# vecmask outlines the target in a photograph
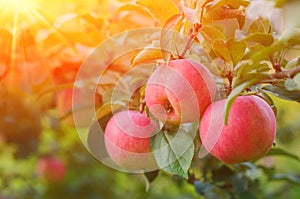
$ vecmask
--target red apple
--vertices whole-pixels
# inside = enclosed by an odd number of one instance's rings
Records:
[[[39,159],[36,166],[36,173],[39,178],[46,180],[46,181],[55,183],[56,182],[60,182],[64,179],[66,172],[65,164],[59,158],[53,157],[44,157],[40,159]]]
[[[213,77],[209,70],[204,66],[196,61],[185,59],[171,60],[169,63],[160,65],[150,76],[146,85],[145,96],[146,103],[150,111],[156,118],[169,124],[177,124],[197,121],[206,108],[214,99],[216,92],[216,85]]]
[[[156,170],[157,168],[156,162],[153,155],[151,151],[150,142],[151,135],[158,130],[158,125],[144,114],[139,112],[130,110],[127,110],[116,113],[109,121],[105,129],[105,133],[104,138],[106,149],[111,159],[115,163],[123,169],[130,171],[147,171]]]
[[[223,162],[228,164],[232,164],[255,160],[265,155],[271,149],[276,133],[276,118],[270,106],[262,99],[256,96],[239,96],[235,100],[229,113],[228,122],[228,126],[224,125],[224,108],[226,100],[225,99],[212,103],[207,109],[202,117],[199,130],[200,130],[200,135],[203,145],[208,152]]]

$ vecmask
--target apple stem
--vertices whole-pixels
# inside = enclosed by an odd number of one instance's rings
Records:
[[[142,113],[144,113],[146,105],[146,104],[145,100],[141,100],[143,101],[140,103],[140,108],[139,112]]]
[[[166,103],[167,114],[171,113],[173,110],[173,108],[170,102],[168,100]]]
[[[232,85],[234,76],[234,73],[231,71],[229,71],[226,75],[227,80],[228,78],[229,84],[226,94],[227,94],[227,96],[231,93],[232,89]]]

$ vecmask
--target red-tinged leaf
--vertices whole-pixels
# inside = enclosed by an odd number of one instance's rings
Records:
[[[225,38],[231,39],[229,38],[234,38],[237,30],[239,30],[239,23],[237,19],[235,18],[231,18],[229,19],[224,19],[215,21],[210,24],[211,25],[215,26],[213,27],[218,27],[219,30],[222,30],[222,33],[227,37]]]
[[[137,0],[136,3],[140,5],[144,6],[149,9],[152,14],[161,24],[165,24],[168,19],[174,15],[179,14],[179,11],[177,7],[173,1],[171,0],[163,0],[165,1],[157,0]]]
[[[244,26],[245,20],[245,18],[244,9],[235,9],[228,6],[214,6],[214,5],[210,7],[207,12],[205,12],[202,19],[202,23],[205,24],[210,24],[215,21],[233,18],[236,18],[238,21],[240,30]]]
[[[187,8],[189,7],[184,7],[183,9],[186,19],[192,24],[200,23],[200,14],[199,14],[197,9]]]

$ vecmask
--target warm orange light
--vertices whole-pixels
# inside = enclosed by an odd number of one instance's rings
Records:
[[[31,9],[34,4],[34,0],[0,0],[0,5],[5,6],[6,9],[8,9],[16,11],[24,11],[30,9]]]

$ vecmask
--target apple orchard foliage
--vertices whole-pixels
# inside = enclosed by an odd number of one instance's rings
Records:
[[[255,167],[255,162],[266,155],[283,155],[294,156],[278,148],[271,149],[275,142],[276,126],[276,108],[269,93],[282,98],[299,102],[299,67],[297,46],[299,46],[298,29],[289,29],[290,33],[284,32],[284,28],[279,29],[277,22],[284,27],[285,14],[289,11],[290,5],[279,2],[268,2],[281,15],[280,22],[274,20],[273,14],[264,15],[259,11],[252,13],[246,12],[249,6],[252,10],[263,2],[242,0],[232,1],[227,0],[213,1],[154,1],[141,0],[134,2],[130,2],[120,7],[119,12],[138,13],[151,18],[155,21],[156,26],[163,28],[159,35],[155,35],[143,49],[124,55],[130,62],[126,71],[142,65],[151,63],[157,66],[147,75],[148,81],[132,93],[129,100],[106,98],[103,105],[97,110],[98,120],[105,131],[104,137],[108,154],[121,170],[134,171],[150,171],[144,164],[142,156],[148,153],[148,149],[150,145],[159,169],[182,177],[193,183],[200,194],[207,195],[206,190],[215,189],[215,195],[221,186],[213,183],[213,179],[208,179],[207,175],[214,177],[213,172],[228,170],[235,177],[242,167]],[[138,129],[145,125],[139,125],[140,120],[134,120],[131,116],[124,114],[123,121],[117,112],[125,113],[128,108],[134,114],[142,114],[160,125],[160,130],[152,132],[151,143],[139,141]],[[132,85],[139,80],[138,74],[131,74],[125,84]],[[144,173],[151,182],[158,172],[153,166],[153,171]],[[117,120],[123,123],[129,119],[133,127],[125,129],[119,126]],[[134,151],[141,155],[141,160],[135,159],[127,153]],[[223,163],[242,163],[230,166],[217,161],[206,152],[204,148]],[[121,69],[112,68],[110,64],[107,70],[126,75]],[[219,165],[209,169],[207,161],[212,159]],[[225,198],[233,196],[229,187],[228,192],[221,193]],[[111,138],[115,147],[122,151],[112,153]],[[200,118],[200,137],[195,130],[199,128],[197,122]],[[238,196],[247,195],[249,190],[245,190]],[[232,180],[228,179],[224,183],[232,184]],[[104,93],[114,91],[107,88]],[[123,137],[124,132],[128,134],[128,138]],[[199,173],[199,165],[204,170]],[[106,129],[107,117],[110,118]],[[205,180],[204,184],[198,180]]]
[[[299,20],[297,16],[297,1],[279,0],[272,1],[224,0],[122,0],[113,2],[111,8],[105,2],[101,5],[94,3],[83,3],[76,15],[63,15],[65,8],[60,8],[55,1],[43,11],[50,21],[66,40],[52,31],[47,31],[43,25],[36,23],[35,28],[25,27],[15,41],[20,46],[26,45],[26,55],[20,55],[23,50],[19,49],[17,62],[26,61],[27,69],[20,67],[13,71],[6,67],[0,70],[0,77],[4,84],[14,77],[13,86],[32,93],[38,100],[37,104],[50,127],[57,130],[59,139],[64,140],[57,120],[53,120],[51,109],[56,107],[60,120],[73,124],[69,117],[78,110],[72,108],[72,88],[77,86],[76,75],[82,64],[100,64],[99,71],[91,71],[102,76],[95,95],[98,122],[105,133],[102,150],[106,149],[107,155],[119,170],[145,173],[147,186],[161,173],[174,174],[173,178],[180,186],[184,180],[194,186],[197,193],[209,199],[220,198],[260,198],[264,197],[261,187],[264,181],[284,180],[300,186],[299,175],[279,174],[273,168],[262,164],[261,157],[283,155],[294,160],[299,164],[299,157],[276,146],[272,148],[275,134],[275,117],[277,109],[270,94],[286,100],[300,102]],[[41,137],[45,137],[40,128],[42,121],[34,118],[41,115],[34,109],[28,109],[27,104],[17,103],[25,109],[26,117],[37,122],[35,131],[27,137],[18,137],[17,133],[32,128],[32,123],[21,120],[10,132],[0,129],[6,142],[18,144],[21,138],[34,149],[21,145],[19,150],[27,155],[37,151],[36,141]],[[1,65],[10,65],[6,49],[10,48],[12,41],[12,34],[1,26],[1,33],[9,39],[1,44],[6,47],[0,49]],[[126,88],[145,83],[130,93],[130,99],[112,97],[118,82]],[[127,30],[150,27],[163,28],[150,35],[131,37],[126,34]],[[91,63],[84,62],[85,57],[100,43],[118,34],[117,39],[109,41],[102,51],[92,51],[97,55]],[[57,143],[44,142],[45,148],[39,147],[40,156],[58,152]],[[211,152],[209,144],[204,141],[205,134],[212,132],[222,134]],[[74,191],[81,186],[99,189],[86,180],[79,183],[71,182],[64,185]],[[143,48],[137,48],[114,59],[121,47],[135,48],[140,43],[144,43]],[[94,80],[87,80],[80,90],[83,99],[85,90],[89,90],[89,84],[95,84]],[[78,148],[64,149],[67,154],[72,153],[73,167],[79,159],[73,152]],[[65,166],[60,164],[57,179],[63,181],[65,176]],[[13,104],[14,100],[0,102],[0,112],[6,113],[7,104]],[[39,67],[42,60],[34,60],[42,51],[48,67]],[[37,163],[36,177],[45,178],[42,170],[47,170]],[[85,158],[74,172],[83,172],[81,166],[86,166]],[[14,97],[18,99],[28,98],[27,94],[17,93]],[[159,87],[152,87],[151,82],[160,83]],[[160,86],[170,88],[172,93],[160,88]],[[108,180],[110,176],[101,176],[102,181]],[[98,192],[99,195],[107,191],[105,187]],[[140,134],[153,135],[144,139]],[[86,14],[85,10],[93,10],[93,14]],[[47,36],[41,34],[38,30],[45,30]],[[213,129],[225,125],[223,130]],[[171,82],[164,81],[172,75]],[[266,9],[261,9],[261,5],[267,5]],[[145,156],[141,161],[139,153]],[[119,126],[118,120],[126,127]],[[92,125],[89,133],[94,133]],[[211,136],[214,143],[217,137]],[[54,193],[58,187],[53,186]],[[55,12],[50,14],[51,7]],[[18,107],[10,105],[10,109]],[[167,118],[173,113],[172,119]],[[155,111],[155,105],[160,105]],[[217,115],[212,117],[205,115]]]

